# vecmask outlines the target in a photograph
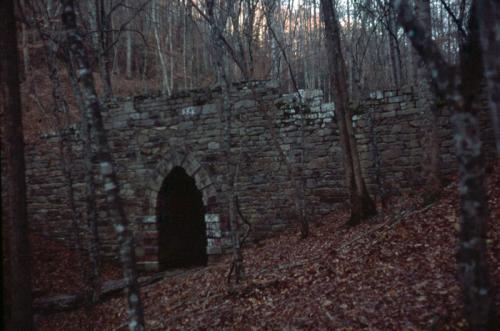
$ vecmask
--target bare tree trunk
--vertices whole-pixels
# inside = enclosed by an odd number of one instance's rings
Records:
[[[237,218],[235,202],[235,183],[237,179],[237,173],[238,165],[233,164],[234,162],[234,158],[231,152],[232,139],[231,138],[231,115],[232,105],[231,105],[229,89],[231,85],[229,78],[228,78],[223,64],[218,64],[219,75],[223,77],[222,91],[223,89],[223,98],[220,116],[221,120],[224,124],[223,144],[226,156],[228,160],[227,165],[227,175],[226,180],[228,187],[229,217],[229,221],[231,229],[231,238],[233,246],[233,253],[232,270],[234,273],[234,280],[236,284],[240,282],[244,276],[244,270],[243,259],[241,251],[240,234],[240,227]],[[218,45],[216,47],[222,50],[222,46]],[[221,51],[220,54],[223,60],[224,55]],[[231,272],[229,276],[231,277]]]
[[[440,195],[442,187],[442,181],[440,157],[440,145],[438,121],[439,117],[439,111],[437,107],[437,97],[435,88],[432,85],[432,74],[431,70],[420,57],[418,54],[420,64],[417,70],[418,82],[418,92],[420,95],[420,102],[423,102],[425,111],[424,118],[425,133],[424,142],[424,148],[422,164],[422,176],[425,180],[424,201],[428,202],[432,202]],[[425,28],[425,38],[432,38],[432,28],[430,0],[416,0],[416,16],[419,20],[421,25]]]
[[[275,0],[265,0],[264,3],[266,13],[266,17],[267,23],[270,28],[268,28],[269,34],[271,41],[271,78],[275,80],[279,80],[281,72],[281,51],[278,45],[277,39],[282,37],[281,28],[280,30],[281,25],[278,21],[278,16],[280,12],[280,4]]]
[[[131,78],[132,80],[132,72],[133,52],[133,44],[132,31],[128,30],[126,32],[126,78],[130,80]]]
[[[0,21],[0,48],[2,52],[0,59],[1,103],[3,118],[3,140],[2,153],[6,160],[7,188],[8,186],[7,202],[5,206],[7,213],[6,228],[8,235],[9,289],[11,294],[9,299],[10,325],[13,330],[33,330],[32,309],[31,276],[31,268],[28,220],[27,209],[27,194],[25,178],[25,166],[23,128],[19,75],[19,57],[17,47],[17,38],[14,5],[14,0],[5,0],[0,3],[0,11],[4,16]]]
[[[108,99],[112,97],[111,79],[108,65],[106,57],[109,50],[105,50],[105,43],[104,36],[107,32],[104,31],[105,27],[103,25],[104,7],[103,0],[88,0],[88,4],[90,17],[89,21],[91,30],[91,39],[94,52],[97,58],[99,71],[104,91],[104,98]]]
[[[187,57],[187,47],[188,29],[188,24],[192,23],[188,20],[188,9],[186,3],[186,2],[190,2],[187,0],[183,0],[183,6],[184,14],[182,19],[183,21],[183,35],[182,39],[183,41],[182,48],[182,52],[183,76],[183,88],[186,89],[188,88],[188,80]]]
[[[481,151],[480,130],[477,115],[479,110],[478,93],[482,77],[481,48],[479,44],[478,25],[476,14],[476,1],[472,1],[468,39],[460,50],[460,71],[446,62],[438,47],[426,33],[424,28],[413,15],[407,2],[395,2],[399,13],[399,19],[416,50],[433,72],[432,79],[439,95],[446,99],[452,111],[455,125],[455,136],[459,166],[460,227],[457,260],[459,268],[459,277],[463,288],[466,317],[471,330],[498,330],[498,320],[495,314],[493,299],[495,297],[494,288],[490,286],[487,263],[486,248],[486,227],[489,220],[488,199],[485,184],[485,166]]]
[[[87,226],[90,232],[89,249],[89,256],[92,269],[90,279],[92,290],[92,302],[96,302],[99,298],[101,289],[101,267],[99,251],[98,221],[96,189],[93,173],[93,165],[94,153],[92,147],[92,138],[91,127],[85,115],[84,101],[72,63],[71,55],[66,51],[67,70],[72,91],[79,106],[82,120],[81,127],[83,135],[83,157],[85,168],[85,174],[84,179],[86,191],[85,197]]]
[[[147,78],[148,64],[148,52],[146,48],[143,52],[142,57],[143,55],[143,66],[141,76],[143,84],[143,92],[144,94],[148,94],[149,89],[148,88]]]
[[[99,296],[100,282],[99,284],[100,272],[98,262],[97,235],[89,237],[89,252],[92,270],[89,278],[83,264],[84,260],[82,254],[83,249],[80,233],[81,227],[78,222],[81,218],[81,214],[77,209],[74,196],[73,183],[73,177],[70,165],[72,163],[71,150],[65,134],[62,129],[68,125],[69,108],[62,92],[60,73],[57,62],[57,55],[61,42],[56,36],[50,14],[49,6],[46,15],[41,14],[43,21],[34,23],[45,45],[46,56],[49,72],[49,77],[52,83],[52,93],[55,106],[55,110],[53,114],[56,122],[55,129],[59,137],[59,150],[61,158],[61,165],[63,173],[67,183],[69,206],[72,214],[72,226],[75,232],[75,249],[81,257],[78,258],[79,268],[82,273],[83,279],[88,279],[93,290],[93,297],[95,302]],[[83,110],[83,101],[72,66],[68,71],[71,85],[79,107]],[[88,230],[97,225],[97,211],[94,206],[94,210],[95,218],[88,217]],[[87,199],[92,200],[95,207],[95,189],[87,192]],[[67,48],[61,47],[67,60],[67,65],[71,66],[71,63]],[[91,160],[92,150],[86,150],[84,154],[84,160]],[[88,141],[84,139],[84,143]]]
[[[500,31],[498,28],[500,25],[500,2],[491,0],[478,1],[478,18],[480,29],[480,34],[484,67],[484,73],[488,85],[490,112],[491,110],[492,125],[494,129],[497,155],[497,162],[500,162],[500,62],[498,58]]]
[[[173,50],[173,20],[175,16],[176,15],[172,15],[172,16],[168,18],[168,31],[167,35],[168,41],[168,45],[170,56],[169,80],[169,84],[170,90],[172,93],[175,89],[174,80],[174,66],[175,58]],[[173,8],[173,2],[171,5],[172,5]]]
[[[138,66],[138,71],[139,71],[141,75],[141,79],[143,86],[143,94],[148,94],[149,89],[148,88],[148,84],[147,79],[149,60],[148,56],[149,56],[148,48],[144,47],[141,52],[135,52],[137,53],[135,54],[140,53],[141,57],[140,63],[143,65]],[[151,25],[153,20],[153,17],[149,22],[145,21],[142,26],[142,28],[145,32],[146,34],[150,34]]]
[[[63,11],[62,18],[63,25],[66,31],[68,45],[77,67],[85,105],[85,114],[89,123],[94,127],[97,138],[97,148],[100,159],[100,173],[104,182],[104,187],[110,215],[113,220],[120,248],[120,257],[123,267],[124,277],[128,287],[129,323],[129,329],[137,331],[144,330],[144,315],[140,295],[140,291],[137,279],[136,261],[134,247],[133,235],[130,231],[120,194],[119,187],[107,138],[101,114],[101,110],[87,56],[80,33],[77,28],[74,4],[72,0],[62,0]]]
[[[109,11],[108,7],[111,1],[107,0],[96,0],[99,5],[98,12],[98,25],[97,25],[100,37],[101,46],[100,47],[101,51],[99,61],[102,61],[101,69],[101,75],[103,78],[103,85],[104,99],[107,100],[113,96],[111,72],[112,66],[111,55],[114,48],[112,45],[113,39],[113,32],[112,28],[113,20],[113,13]]]
[[[171,94],[167,69],[167,66],[164,55],[161,45],[160,31],[159,27],[160,21],[158,17],[157,3],[156,0],[151,1],[152,10],[152,14],[151,14],[153,22],[152,23],[154,27],[154,34],[155,38],[158,57],[159,58],[162,75],[161,79],[162,81],[162,93],[169,95]]]
[[[186,27],[187,49],[195,51],[196,49],[194,42],[194,36],[193,29],[194,31],[193,16],[193,12],[192,5],[190,0],[186,0],[187,2],[187,11],[186,16],[187,20]],[[195,69],[193,58],[192,56],[187,56],[187,70],[189,78],[189,82],[188,87],[193,88],[195,81],[196,83],[195,76],[194,67]]]
[[[24,80],[30,70],[30,59],[28,43],[27,38],[27,31],[25,22],[21,22],[22,27],[21,38],[23,58],[23,74]],[[25,8],[24,0],[20,0],[19,5],[23,8]]]
[[[229,219],[233,252],[232,264],[229,277],[234,276],[234,281],[237,285],[244,276],[244,268],[240,242],[239,226],[237,220],[235,205],[235,194],[234,190],[235,178],[237,168],[233,164],[233,159],[231,153],[231,109],[230,92],[231,82],[224,62],[223,41],[221,35],[228,17],[222,14],[222,17],[215,17],[213,0],[207,0],[207,7],[209,23],[211,30],[213,53],[217,71],[221,85],[223,98],[220,113],[221,122],[224,122],[223,145],[227,160],[227,165],[226,182],[228,186],[227,193],[229,212]],[[230,0],[228,6],[233,5]],[[231,277],[227,280],[231,281]]]
[[[331,0],[321,0],[323,15],[325,26],[325,36],[328,53],[328,59],[330,70],[330,77],[334,91],[335,117],[339,128],[340,142],[343,153],[343,161],[346,178],[346,184],[350,193],[351,205],[351,216],[349,224],[356,225],[362,220],[376,214],[376,207],[367,190],[363,179],[361,175],[361,169],[355,139],[353,135],[351,115],[348,106],[348,95],[346,83],[347,79],[346,68],[345,62],[342,53],[340,35],[340,29],[336,11]]]
[[[391,65],[393,73],[394,86],[399,89],[402,81],[402,76],[401,61],[398,42],[397,33],[397,28],[394,15],[393,7],[391,6],[388,14],[387,23],[388,27],[387,28],[388,32],[389,46],[390,51]]]

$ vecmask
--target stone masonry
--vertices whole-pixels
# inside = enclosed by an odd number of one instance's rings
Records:
[[[221,101],[220,87],[213,89],[186,91],[170,97],[156,96],[124,98],[113,104],[108,105],[104,117],[128,218],[134,231],[140,266],[153,270],[158,267],[157,195],[163,181],[173,167],[181,165],[195,181],[198,189],[202,192],[208,241],[207,254],[219,254],[229,246],[225,174],[228,157],[222,149],[224,126],[220,113]],[[235,186],[242,212],[252,225],[251,238],[259,239],[294,222],[293,201],[295,191],[286,170],[283,154],[305,187],[304,195],[306,214],[312,220],[331,212],[347,201],[338,134],[334,118],[334,105],[322,103],[322,92],[318,90],[302,91],[298,94],[281,95],[275,82],[258,81],[244,84],[235,84],[231,90],[232,113],[231,134],[232,138],[231,159],[239,164],[239,172]],[[412,187],[418,177],[422,152],[421,113],[411,90],[375,92],[363,103],[354,117],[355,133],[358,142],[363,173],[366,177],[370,191],[377,195],[381,181],[393,194]],[[27,147],[27,172],[30,220],[33,231],[63,240],[71,241],[75,232],[71,224],[64,178],[61,171],[57,142],[59,138],[56,134],[46,134],[38,143]],[[65,130],[66,139],[71,143],[74,190],[79,213],[85,215],[82,150],[79,129],[75,126]],[[114,257],[117,245],[102,193],[98,191],[99,233],[103,254]],[[442,119],[442,156],[444,169],[452,169],[454,148],[450,132],[449,115],[444,112]],[[85,227],[82,223],[81,232],[85,236]],[[99,176],[95,176],[99,187]]]

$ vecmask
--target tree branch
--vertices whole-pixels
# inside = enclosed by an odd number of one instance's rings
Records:
[[[445,0],[440,0],[441,3],[445,9],[456,25],[459,32],[463,39],[465,39],[467,38],[467,34],[465,30],[463,28],[463,18],[459,19],[456,16],[453,12],[452,10],[446,2]]]
[[[460,96],[456,93],[449,93],[452,89],[457,90],[456,70],[446,62],[437,44],[433,41],[431,37],[426,37],[425,29],[418,21],[414,15],[407,1],[401,0],[394,0],[394,7],[398,14],[398,20],[404,29],[413,46],[431,71],[431,78],[436,88],[438,96],[443,97],[449,97],[448,100],[453,104],[460,102]]]

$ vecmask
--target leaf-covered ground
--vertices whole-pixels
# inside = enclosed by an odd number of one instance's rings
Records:
[[[345,212],[338,212],[313,223],[310,238],[300,241],[294,229],[244,250],[246,279],[244,283],[230,291],[225,280],[228,268],[228,258],[223,258],[207,267],[188,270],[184,274],[165,279],[143,288],[142,293],[148,330],[236,329],[249,330],[273,329],[384,330],[461,330],[467,328],[462,314],[461,293],[456,276],[455,249],[458,226],[456,185],[450,185],[445,191],[442,199],[424,208],[418,198],[400,197],[392,203],[391,210],[378,216],[369,222],[353,228],[343,227],[349,215]],[[37,317],[37,327],[41,330],[126,330],[126,303],[124,298],[116,297],[89,309]],[[489,177],[489,189],[491,216],[488,245],[492,284],[500,284],[500,172],[498,168]],[[62,250],[49,252],[62,266],[51,264],[48,258],[37,263],[37,287],[52,293],[57,289],[77,291],[80,280],[61,261],[70,258],[70,254],[60,257]],[[116,268],[108,266],[107,277],[116,276]],[[500,299],[496,295],[496,312],[500,314]]]

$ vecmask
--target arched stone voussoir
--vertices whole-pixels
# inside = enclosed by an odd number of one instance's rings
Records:
[[[204,205],[207,206],[212,202],[215,202],[216,200],[216,195],[217,193],[214,185],[211,185],[206,187],[201,190],[202,194],[202,197]]]
[[[148,211],[149,215],[154,215],[156,212],[157,197],[163,182],[166,177],[175,166],[183,167],[188,175],[194,178],[196,185],[201,192],[204,205],[206,206],[211,202],[216,201],[216,190],[209,174],[204,168],[201,163],[196,160],[193,154],[182,150],[178,152],[168,152],[158,163],[155,167],[146,185],[146,198],[148,202]]]
[[[201,169],[201,164],[194,159],[190,159],[189,161],[184,162],[184,165],[182,165],[188,175],[194,177],[196,180],[196,176],[199,171],[203,169]]]

